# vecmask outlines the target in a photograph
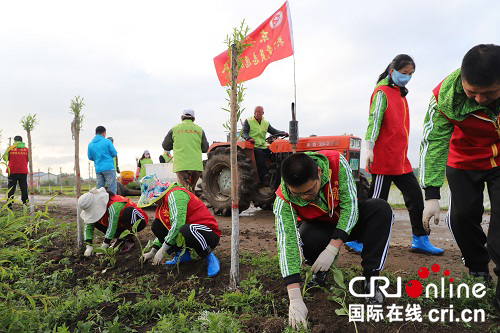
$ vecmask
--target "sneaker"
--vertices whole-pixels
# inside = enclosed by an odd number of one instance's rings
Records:
[[[131,241],[125,241],[123,245],[120,250],[120,253],[127,253],[131,251],[134,247],[135,246],[135,242],[133,240]]]
[[[311,281],[307,283],[306,288],[311,288],[319,286],[321,287],[325,287],[327,283],[327,272],[329,271],[318,271],[317,273],[312,276],[312,280]]]
[[[210,253],[206,258],[208,266],[207,269],[207,273],[209,277],[212,277],[218,274],[220,270],[220,262],[213,252],[210,252]]]
[[[418,236],[413,235],[413,237],[411,247],[411,251],[414,252],[433,255],[441,255],[444,253],[443,249],[436,247],[431,244],[429,240],[428,235]]]
[[[348,251],[353,252],[358,254],[362,254],[361,253],[363,249],[363,244],[362,242],[354,241],[350,241],[345,243],[346,247],[347,247]]]
[[[380,290],[378,286],[378,281],[375,281],[374,286],[375,289],[374,296],[370,297],[366,297],[365,302],[367,303],[365,304],[376,305],[382,305],[385,299],[385,297]],[[371,284],[369,279],[366,279],[364,283],[364,288],[365,294],[371,294]]]
[[[192,260],[192,258],[189,251],[185,250],[181,257],[181,251],[176,251],[175,254],[174,258],[170,260],[165,262],[165,265],[174,265],[178,263],[178,262],[181,263],[188,262]]]

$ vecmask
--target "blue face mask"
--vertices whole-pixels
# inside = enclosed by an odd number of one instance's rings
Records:
[[[411,75],[405,74],[403,74],[395,70],[393,70],[391,77],[394,84],[400,87],[404,87],[411,79]]]

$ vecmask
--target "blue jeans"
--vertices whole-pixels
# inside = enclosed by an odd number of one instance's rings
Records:
[[[115,194],[117,194],[116,170],[105,170],[107,171],[97,172],[96,174],[97,184],[97,188],[105,187],[106,182],[108,186],[108,190],[114,193]]]

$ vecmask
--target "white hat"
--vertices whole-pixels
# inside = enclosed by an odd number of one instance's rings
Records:
[[[193,109],[187,108],[189,109],[185,109],[182,113],[182,116],[189,116],[195,118],[195,111]]]
[[[107,204],[109,200],[109,195],[104,187],[98,189],[94,188],[87,193],[83,194],[78,200],[78,206],[81,210],[80,217],[85,221],[83,222],[87,224],[96,222],[102,218],[106,211]]]

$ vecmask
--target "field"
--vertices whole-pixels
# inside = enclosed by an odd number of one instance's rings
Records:
[[[230,218],[217,217],[222,231],[221,245],[215,251],[222,265],[220,274],[213,278],[206,278],[206,263],[202,260],[170,268],[139,263],[140,249],[137,245],[132,253],[86,258],[76,248],[75,241],[74,208],[57,204],[33,219],[25,218],[17,207],[15,217],[7,215],[4,208],[0,213],[0,255],[1,259],[0,332],[261,332],[293,332],[286,324],[288,313],[288,300],[279,270],[271,212],[260,211],[244,214],[241,218],[241,240],[240,286],[238,290],[228,289],[230,254]],[[360,256],[343,250],[337,264],[335,274],[330,274],[327,289],[314,288],[303,291],[309,311],[309,332],[411,332],[500,332],[500,323],[491,305],[492,289],[481,299],[411,299],[404,294],[393,303],[404,306],[414,302],[422,308],[423,322],[391,322],[386,319],[376,322],[350,322],[344,309],[350,304],[362,304],[364,300],[351,296],[344,288],[350,279],[361,274]],[[436,238],[436,244],[446,248],[446,253],[440,258],[408,253],[406,242],[407,227],[393,230],[390,253],[384,273],[394,286],[397,277],[403,277],[404,283],[417,277],[418,267],[436,264],[451,271],[455,280],[472,284],[477,282],[462,274],[464,269],[459,260],[460,254],[446,239]],[[447,309],[451,303],[457,313],[464,309],[484,309],[487,316],[485,323],[442,322],[432,323],[425,315],[432,309]],[[144,247],[153,236],[148,227],[139,237]],[[405,211],[396,212],[396,218],[404,216]],[[307,267],[301,275],[307,279]],[[149,209],[148,213],[151,217],[155,211]]]

